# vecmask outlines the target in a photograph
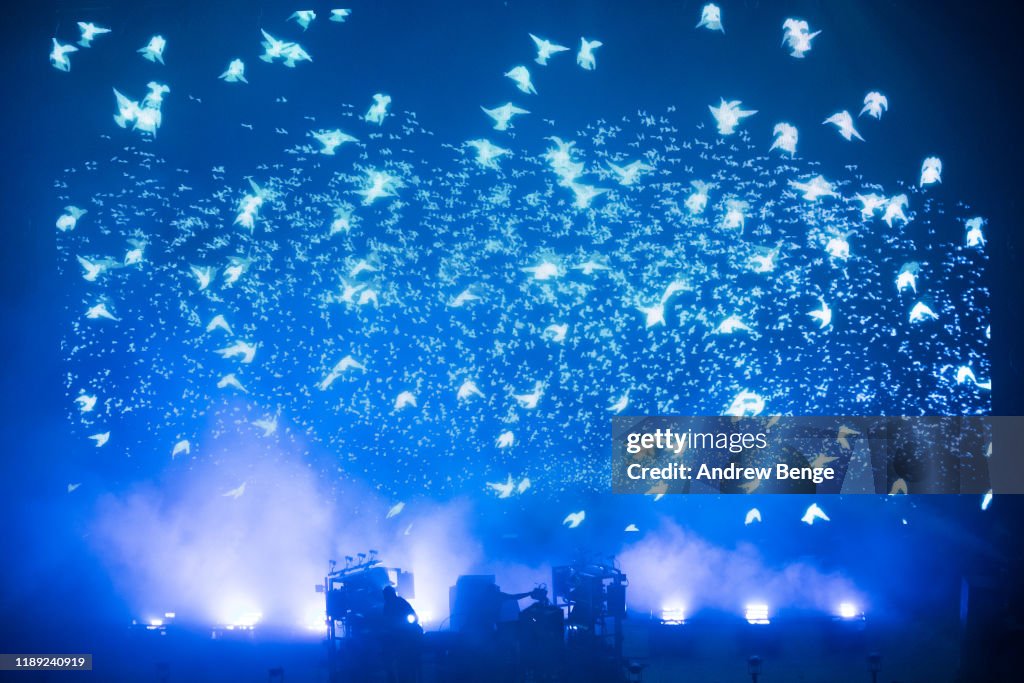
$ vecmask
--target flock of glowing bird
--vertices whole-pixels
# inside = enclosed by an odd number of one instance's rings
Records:
[[[312,437],[342,455],[342,476],[370,480],[392,496],[420,487],[440,492],[470,485],[506,499],[535,487],[602,489],[607,479],[606,430],[612,414],[907,413],[984,412],[987,401],[986,290],[976,277],[985,260],[984,218],[966,217],[955,241],[944,233],[956,220],[925,192],[942,178],[939,158],[925,158],[918,182],[890,195],[858,174],[828,181],[819,163],[799,159],[797,125],[777,122],[771,144],[754,142],[745,122],[760,112],[729,98],[709,107],[715,133],[702,124],[688,137],[664,114],[643,113],[530,142],[510,131],[529,110],[513,103],[481,108],[501,137],[437,146],[413,113],[392,111],[392,97],[377,92],[363,115],[344,105],[333,123],[295,136],[279,125],[274,132],[291,140],[282,158],[232,172],[219,165],[201,172],[220,185],[210,194],[194,189],[198,174],[180,168],[171,182],[152,151],[169,86],[153,80],[140,100],[115,91],[115,123],[142,135],[114,153],[110,168],[135,188],[78,196],[73,176],[59,185],[66,208],[57,219],[63,268],[81,277],[67,347],[73,416],[97,449],[118,443],[117,422],[142,416],[145,448],[164,438],[170,458],[196,457],[241,423],[261,438]],[[871,90],[856,118],[844,109],[825,118],[847,142],[864,140],[854,124],[863,117],[880,121],[890,105],[885,95]],[[262,31],[262,61],[291,68],[314,59],[299,43]],[[793,58],[806,59],[822,32],[792,17],[783,23],[783,44]],[[79,46],[53,41],[51,65],[70,72],[72,54],[110,31],[81,21]],[[570,48],[532,34],[535,64],[553,69]],[[529,65],[517,64],[504,73],[521,95],[542,96]],[[596,70],[602,41],[582,37],[575,57],[578,68]],[[218,77],[234,88],[254,77],[239,56]],[[696,27],[725,33],[721,9],[708,3]],[[168,42],[158,34],[137,52],[162,66]],[[405,480],[395,481],[369,459],[382,453]],[[318,17],[310,9],[288,18],[305,32]],[[582,509],[564,518],[570,528],[586,519]],[[804,522],[829,519],[813,505]],[[343,23],[351,12],[338,9],[329,20]],[[95,255],[123,248],[124,257]],[[224,495],[242,496],[245,483]]]

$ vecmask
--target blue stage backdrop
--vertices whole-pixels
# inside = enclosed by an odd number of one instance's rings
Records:
[[[17,375],[45,374],[60,390],[21,398],[32,449],[10,463],[9,485],[26,562],[6,569],[28,591],[8,604],[50,603],[38,572],[67,563],[74,573],[67,603],[103,604],[92,616],[125,621],[173,611],[201,623],[228,623],[258,612],[267,624],[300,629],[317,621],[323,599],[312,591],[330,560],[372,548],[417,576],[415,605],[427,620],[447,617],[448,586],[462,573],[492,572],[509,588],[550,580],[550,567],[585,549],[614,556],[631,578],[630,608],[653,613],[670,606],[741,613],[749,600],[832,614],[843,602],[880,612],[929,601],[964,569],[952,555],[973,543],[967,527],[984,524],[980,497],[919,502],[906,498],[612,496],[610,423],[614,415],[983,415],[992,413],[1000,329],[1020,278],[1005,267],[1016,246],[1006,185],[1014,172],[1016,140],[999,138],[1015,96],[994,82],[994,55],[978,51],[986,13],[879,2],[721,3],[720,18],[695,3],[357,3],[348,16],[318,7],[313,19],[279,3],[114,3],[96,10],[65,2],[21,46],[32,91],[17,146],[25,173],[7,169],[26,204],[39,258],[10,266],[43,281],[24,295],[24,332],[11,359]],[[32,372],[28,360],[53,348],[59,336],[59,357]],[[936,555],[937,539],[960,538]],[[914,577],[941,576],[931,588]]]

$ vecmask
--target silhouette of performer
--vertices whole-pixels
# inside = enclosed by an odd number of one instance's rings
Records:
[[[415,683],[417,676],[419,653],[419,642],[423,632],[415,612],[408,601],[397,595],[394,586],[385,586],[382,592],[384,601],[382,617],[382,625],[383,653],[385,657],[389,683]]]

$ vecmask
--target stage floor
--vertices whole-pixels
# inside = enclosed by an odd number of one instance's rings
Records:
[[[643,682],[680,681],[747,681],[749,656],[762,657],[762,681],[860,683],[871,680],[866,656],[874,651],[883,655],[880,680],[929,683],[956,680],[960,657],[959,625],[955,619],[911,619],[880,621],[780,618],[767,625],[751,625],[736,619],[702,618],[679,625],[666,625],[640,614],[624,622],[623,660],[640,664]],[[179,628],[164,632],[133,632],[124,627],[64,635],[63,642],[82,644],[73,649],[94,653],[93,672],[42,672],[18,674],[18,681],[146,681],[194,683],[229,683],[275,681],[272,672],[282,672],[287,683],[327,683],[330,679],[326,646],[312,634],[303,637],[257,629],[212,639],[208,630]],[[468,671],[444,658],[461,635],[430,630],[424,636],[420,683],[481,680],[491,682],[528,680],[495,658],[480,657]],[[578,653],[565,654],[558,680],[592,683],[596,680],[616,680],[611,666],[588,667]],[[362,676],[335,680],[388,681],[383,668],[366,667]]]

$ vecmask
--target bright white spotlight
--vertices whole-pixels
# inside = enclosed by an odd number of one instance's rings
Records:
[[[685,610],[681,605],[672,604],[663,606],[661,612],[661,623],[668,625],[678,625],[685,624]]]
[[[850,602],[841,602],[838,608],[838,616],[843,619],[854,619],[860,616],[861,614],[856,605]]]
[[[307,630],[318,633],[326,633],[327,629],[327,616],[324,609],[321,607],[310,610],[307,614],[305,621],[305,626]]]
[[[152,627],[160,627],[164,625],[164,621],[161,619],[151,619],[148,624]]]
[[[415,615],[411,613],[407,615],[406,619],[409,624],[413,624],[416,623],[416,617]]]
[[[990,490],[984,494],[981,503],[981,510],[986,511],[992,502],[993,494],[992,490]]]
[[[419,601],[415,599],[409,599],[408,601],[415,612],[417,622],[421,625],[434,624],[434,612],[432,608],[436,606],[430,604],[425,601]]]
[[[761,603],[751,603],[746,605],[745,614],[746,621],[751,624],[770,624],[768,605]]]
[[[262,618],[262,613],[255,611],[249,611],[240,613],[225,622],[228,630],[232,630],[236,629],[243,630],[252,630],[255,626]]]

